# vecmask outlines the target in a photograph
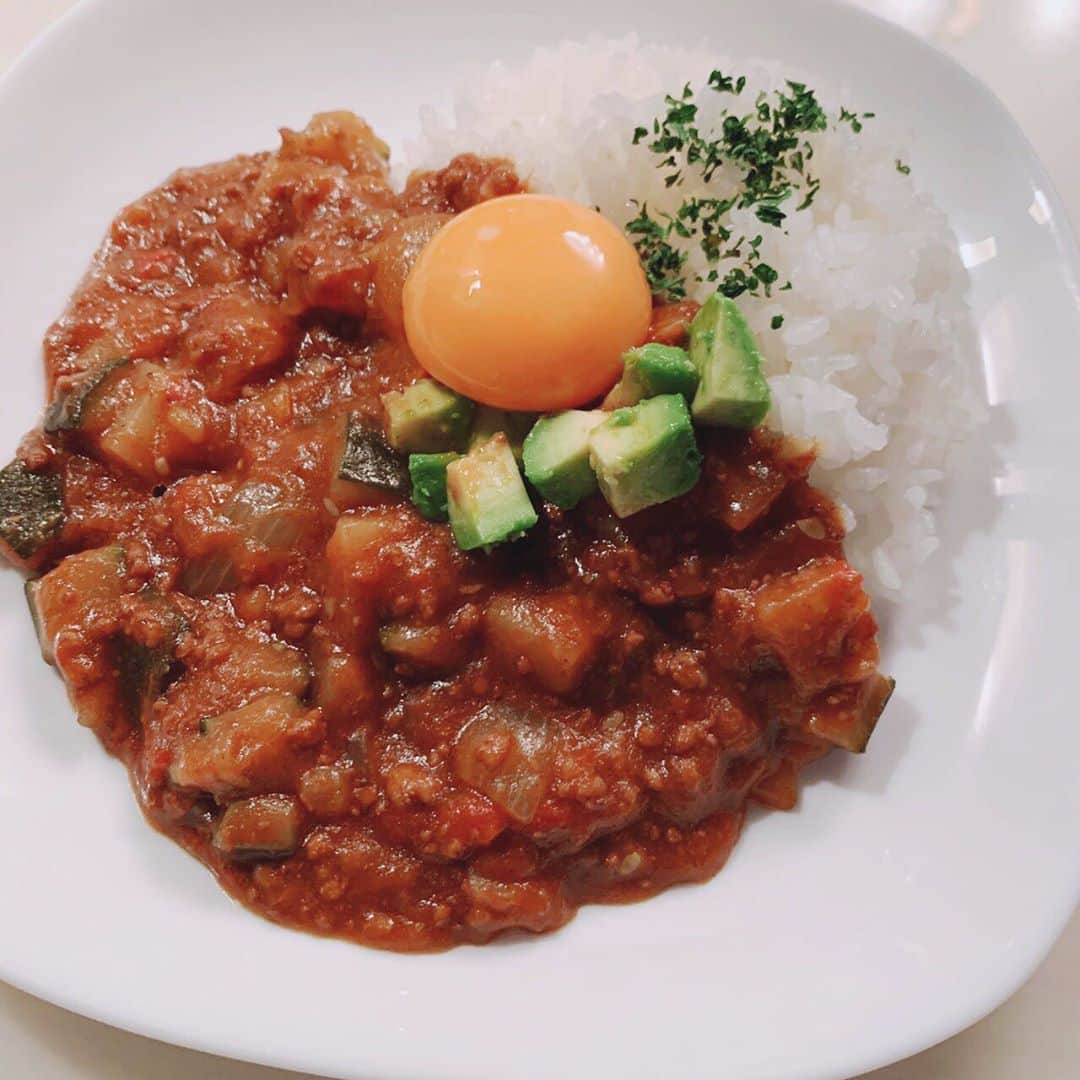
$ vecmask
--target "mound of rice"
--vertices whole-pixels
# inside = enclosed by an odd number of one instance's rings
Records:
[[[844,507],[849,529],[847,552],[877,596],[893,596],[938,546],[935,521],[950,445],[967,435],[981,417],[966,291],[968,278],[945,214],[895,165],[906,153],[880,120],[872,120],[857,134],[843,124],[811,136],[820,191],[809,210],[788,213],[784,230],[762,226],[748,209],[730,214],[735,231],[764,237],[761,254],[793,288],[761,299],[745,295],[737,299],[758,336],[775,400],[768,423],[819,444],[815,481]],[[534,188],[595,206],[620,225],[638,213],[630,199],[673,212],[687,195],[706,194],[705,184],[667,188],[647,147],[632,145],[632,129],[663,113],[663,94],[694,85],[702,131],[715,127],[722,106],[749,112],[757,91],[783,87],[785,78],[796,78],[813,88],[831,117],[845,104],[873,110],[874,102],[847,102],[819,79],[757,61],[727,59],[707,49],[688,50],[641,44],[633,38],[570,44],[537,51],[522,68],[496,64],[470,77],[455,96],[451,114],[422,110],[420,139],[406,146],[407,168],[436,167],[463,150],[510,157]],[[713,68],[749,78],[740,99],[700,89]],[[720,171],[708,187],[722,192],[734,176]],[[695,250],[687,267],[692,274],[705,272],[704,258]],[[769,327],[775,315],[785,318],[779,331]],[[697,299],[707,296],[709,286],[698,286]]]

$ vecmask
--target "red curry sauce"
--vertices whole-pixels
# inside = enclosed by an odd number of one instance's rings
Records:
[[[27,437],[19,454],[27,470],[62,479],[64,524],[41,549],[17,559],[52,583],[38,594],[44,647],[64,675],[80,717],[129,768],[148,819],[211,867],[227,890],[258,913],[293,926],[398,950],[483,941],[504,929],[555,929],[584,902],[629,900],[716,873],[735,844],[748,798],[782,809],[794,805],[798,768],[837,745],[861,751],[892,685],[877,673],[876,625],[859,577],[845,561],[836,508],[806,482],[813,455],[765,433],[700,432],[704,480],[690,495],[620,522],[597,496],[570,513],[545,505],[535,530],[488,555],[459,552],[447,527],[422,520],[404,496],[335,503],[334,444],[348,411],[382,424],[379,395],[422,376],[402,339],[401,290],[412,259],[442,221],[481,200],[523,189],[509,163],[464,156],[393,191],[384,146],[363,123],[345,113],[317,116],[303,132],[283,131],[281,149],[179,174],[120,213],[82,286],[45,340],[50,389],[60,397],[123,356],[76,424]],[[679,342],[693,307],[657,309],[653,336]]]

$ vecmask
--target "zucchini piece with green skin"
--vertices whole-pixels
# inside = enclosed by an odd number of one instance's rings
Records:
[[[474,411],[474,403],[431,379],[423,379],[401,391],[394,391],[382,395],[382,401],[387,415],[387,438],[393,448],[402,453],[437,453],[463,450],[467,444]]]
[[[505,434],[516,459],[522,461],[524,440],[537,418],[535,413],[516,412],[497,409],[489,406],[477,406],[468,443],[469,449],[482,445],[489,441],[491,437],[500,432]]]
[[[342,448],[329,494],[332,501],[341,509],[387,501],[387,497],[403,495],[409,490],[409,475],[404,459],[388,445],[381,432],[371,425],[359,413],[350,413],[344,420]]]
[[[688,402],[692,401],[700,381],[700,372],[687,351],[678,347],[653,342],[627,351],[623,356],[624,369],[621,379],[604,400],[602,408],[609,410],[633,405],[646,398],[672,393],[682,394]]]
[[[537,523],[538,519],[506,436],[501,431],[486,443],[450,464],[447,469],[448,511],[451,527],[459,547],[465,550],[488,547],[518,538]]]
[[[297,850],[302,816],[296,800],[287,795],[264,795],[233,802],[226,809],[214,830],[213,847],[234,862],[245,863],[285,858]]]
[[[448,518],[447,467],[461,456],[456,453],[451,452],[440,454],[410,454],[408,468],[412,484],[412,501],[421,515],[429,521],[445,522]]]
[[[771,405],[770,388],[762,372],[762,359],[752,332],[739,309],[732,300],[717,293],[710,297],[698,312],[690,326],[690,356],[701,373],[701,381],[692,402],[693,419],[703,425],[751,429],[763,421]]]
[[[589,459],[589,438],[592,431],[608,417],[604,412],[570,410],[555,415],[543,417],[537,422],[525,440],[523,459],[525,476],[546,501],[564,509],[571,509],[598,487]]]
[[[63,388],[57,391],[44,416],[43,427],[46,433],[81,430],[90,421],[94,407],[100,400],[112,382],[112,377],[132,362],[130,358],[123,357],[108,361],[79,375]]]
[[[63,482],[59,476],[47,471],[33,472],[16,458],[0,471],[0,548],[21,561],[30,560],[59,535],[65,522]]]
[[[700,476],[702,457],[697,447],[690,415],[682,395],[664,395],[644,400],[635,406],[617,410],[591,432],[589,443],[591,463],[603,495],[617,516],[623,518],[686,493],[696,485]]]
[[[110,643],[110,651],[116,673],[120,701],[132,723],[141,725],[149,709],[161,694],[165,683],[176,664],[176,650],[180,636],[187,627],[186,620],[167,597],[148,589],[138,596],[143,608],[141,621],[149,626],[153,643],[146,643],[124,633],[117,634]]]
[[[114,545],[70,555],[42,577],[27,583],[26,592],[44,660],[59,669],[80,724],[100,733],[111,731],[119,735],[128,722],[115,679],[100,661],[109,659],[110,641],[94,639],[94,628],[115,618],[118,602],[127,593],[123,548]],[[87,670],[100,669],[103,676],[87,680]],[[61,642],[72,647],[57,648]]]
[[[876,674],[859,685],[833,688],[823,693],[811,705],[808,716],[808,726],[811,732],[830,743],[852,753],[864,752],[877,723],[895,689],[895,679]]]

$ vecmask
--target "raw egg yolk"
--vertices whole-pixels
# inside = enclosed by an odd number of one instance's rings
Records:
[[[447,223],[423,249],[403,288],[405,332],[412,352],[429,374],[457,392],[482,403],[509,410],[550,411],[581,405],[605,393],[620,378],[622,352],[644,341],[651,315],[651,293],[634,247],[617,227],[592,209],[554,197],[527,194],[501,197],[478,204]]]

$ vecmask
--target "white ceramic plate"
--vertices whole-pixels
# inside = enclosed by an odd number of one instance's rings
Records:
[[[0,296],[6,391],[1,438],[9,452],[41,406],[40,335],[65,302],[113,212],[174,169],[273,144],[277,125],[299,126],[318,108],[353,107],[400,144],[421,101],[440,99],[463,64],[524,55],[536,44],[597,30],[688,42],[707,35],[728,54],[771,56],[846,80],[855,101],[916,130],[913,167],[949,211],[961,241],[985,258],[972,272],[992,421],[955,473],[945,526],[947,555],[929,571],[941,602],[929,620],[902,608],[887,620],[887,664],[901,687],[865,759],[833,758],[815,773],[798,813],[753,820],[727,869],[707,886],[676,890],[640,906],[585,909],[567,929],[539,940],[406,958],[278,929],[228,901],[204,869],[142,823],[121,768],[74,722],[58,680],[39,660],[15,574],[0,575],[0,690],[4,700],[0,785],[0,976],[29,992],[120,1027],[218,1053],[350,1078],[718,1075],[747,1078],[848,1076],[919,1050],[980,1018],[1019,986],[1053,944],[1080,892],[1079,736],[1074,689],[1080,504],[1074,470],[1076,401],[1080,401],[1080,262],[1060,205],[1025,140],[993,97],[952,63],[903,33],[840,5],[683,0],[668,17],[654,0],[547,0],[529,12],[500,2],[365,4],[284,0],[96,0],[79,7],[30,52],[0,86],[0,229],[5,274]]]

